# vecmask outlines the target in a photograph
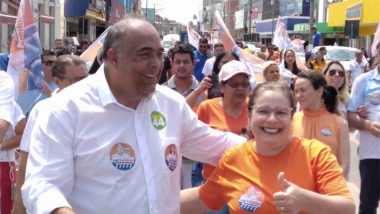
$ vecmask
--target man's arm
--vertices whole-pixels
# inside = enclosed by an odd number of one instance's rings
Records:
[[[74,182],[74,170],[72,144],[74,132],[72,126],[67,120],[67,116],[61,115],[51,110],[51,106],[45,105],[38,114],[38,120],[35,121],[30,140],[30,151],[28,159],[28,163],[26,169],[25,183],[22,187],[22,198],[27,211],[31,213],[50,213],[54,210],[61,207],[71,207],[66,198],[71,193]]]
[[[1,150],[8,150],[16,148],[20,145],[21,138],[26,124],[26,119],[24,118],[16,125],[15,130],[15,136],[11,137],[11,138],[4,141],[3,142],[1,146]]]
[[[367,131],[379,138],[380,138],[380,123],[378,122],[369,120],[365,118],[359,116],[357,113],[353,112],[348,112],[348,119],[350,126],[351,126],[357,129]]]

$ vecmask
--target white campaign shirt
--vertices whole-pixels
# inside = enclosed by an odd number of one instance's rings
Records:
[[[350,61],[349,66],[349,71],[351,74],[351,81],[354,82],[354,81],[359,75],[363,74],[368,63],[363,61],[360,63],[357,62],[355,58],[354,60]]]
[[[202,72],[204,76],[208,76],[213,74],[212,73],[214,65],[216,59],[215,55],[214,57],[207,59],[203,68]]]
[[[77,213],[155,213],[180,213],[180,184],[181,154],[191,159],[212,164],[216,164],[226,148],[245,141],[239,136],[214,130],[198,120],[196,114],[190,109],[181,95],[169,88],[158,86],[152,95],[142,100],[136,109],[126,107],[117,102],[106,81],[103,66],[95,74],[67,88],[39,106],[38,115],[32,128],[30,151],[26,173],[26,179],[22,189],[23,200],[29,213],[49,213],[56,208],[66,206],[72,207]]]
[[[22,112],[21,108],[19,106],[15,101],[11,101],[8,105],[9,108],[6,109],[9,111],[0,111],[0,119],[2,119],[10,123],[10,125],[7,131],[3,140],[7,140],[15,136],[15,130],[18,123],[25,117]],[[1,150],[0,153],[0,162],[14,162],[15,160],[15,149],[11,149],[9,150]],[[2,143],[5,141],[1,141],[0,143]]]
[[[350,101],[348,105],[347,110],[351,112],[356,112],[359,107],[363,105],[368,113],[367,118],[372,121],[380,122],[380,82],[379,65],[378,67],[364,74],[359,76],[354,82],[352,88],[351,94]],[[359,160],[370,159],[380,159],[380,139],[369,132],[370,131],[360,130],[359,133]]]

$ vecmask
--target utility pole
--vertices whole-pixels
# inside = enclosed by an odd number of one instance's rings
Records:
[[[310,0],[310,12],[309,27],[309,31],[311,31],[311,29],[314,25],[314,0]],[[312,32],[309,32],[309,44],[313,44],[312,37],[314,36],[310,33]]]
[[[148,19],[148,0],[146,0],[146,4],[145,17],[147,21]]]
[[[275,4],[275,0],[271,0],[272,12],[272,32],[271,37],[272,35],[271,42],[272,43],[273,43],[274,33],[274,16]]]
[[[110,22],[110,12],[112,7],[111,4],[111,0],[105,0],[105,11],[106,15],[105,13],[106,29],[109,26]],[[82,18],[83,21],[84,22],[84,18],[83,20]],[[83,22],[83,24],[84,27],[84,24]],[[82,28],[85,29],[83,28],[85,27]]]
[[[248,36],[250,39],[251,31],[251,26],[252,22],[251,24],[252,16],[251,18],[252,12],[252,0],[249,0],[249,10],[248,12],[249,16],[248,14],[249,20],[248,19],[249,23],[248,34],[250,36]]]

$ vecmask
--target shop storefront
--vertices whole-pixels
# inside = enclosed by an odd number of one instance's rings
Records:
[[[256,22],[256,31],[260,36],[261,41],[263,44],[270,43],[271,43],[272,39],[277,23],[277,17],[276,19],[272,19],[260,21]],[[289,35],[295,34],[294,30],[294,26],[298,24],[305,24],[309,22],[309,17],[294,16],[290,17],[283,17],[284,23],[288,32]]]
[[[344,35],[350,40],[349,45],[355,47],[359,48],[363,47],[369,49],[373,39],[373,34],[375,33],[377,25],[380,21],[380,15],[379,11],[380,5],[380,1],[368,0],[349,0],[347,1],[339,2],[337,3],[329,4],[328,9],[328,27],[338,27],[343,28]]]

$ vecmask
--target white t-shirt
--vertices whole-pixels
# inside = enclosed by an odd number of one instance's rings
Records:
[[[204,76],[208,76],[212,74],[213,69],[216,58],[215,55],[214,57],[207,59],[203,68],[202,72]]]
[[[363,61],[360,63],[359,63],[355,60],[351,60],[349,64],[349,71],[351,74],[351,81],[354,82],[354,81],[359,75],[363,74],[368,63],[364,61]]]

